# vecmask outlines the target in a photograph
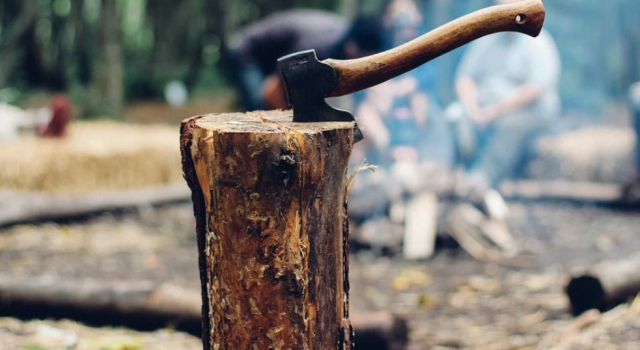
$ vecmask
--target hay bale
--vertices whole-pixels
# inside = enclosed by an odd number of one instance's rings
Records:
[[[635,137],[632,129],[626,129],[607,127],[591,127],[560,135],[544,137],[538,143],[534,159],[528,164],[527,175],[532,178],[549,180],[564,179],[581,181],[623,183],[634,177],[634,157]]]
[[[0,189],[53,192],[60,193],[79,193],[100,190],[115,190],[167,184],[182,181],[182,175],[178,142],[178,128],[164,125],[132,125],[110,121],[98,121],[96,122],[79,122],[71,125],[68,136],[63,139],[45,139],[31,136],[0,145],[0,185]]]

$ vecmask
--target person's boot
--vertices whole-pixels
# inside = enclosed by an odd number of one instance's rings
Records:
[[[482,199],[482,208],[489,217],[495,220],[504,221],[506,220],[509,214],[509,210],[508,206],[506,202],[502,196],[497,190],[493,189],[489,189],[483,194]]]

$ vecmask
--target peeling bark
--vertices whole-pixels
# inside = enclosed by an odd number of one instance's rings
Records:
[[[196,216],[203,292],[204,349],[349,349],[352,345],[352,328],[348,319],[348,257],[345,196],[348,160],[353,144],[353,124],[336,122],[326,123],[292,123],[290,112],[273,111],[244,114],[219,114],[192,118],[183,122],[181,143],[185,176],[193,192],[194,210]]]

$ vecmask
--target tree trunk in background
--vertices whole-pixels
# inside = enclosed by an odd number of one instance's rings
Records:
[[[72,79],[76,79],[77,82],[84,86],[88,85],[91,80],[92,69],[91,64],[91,45],[90,38],[92,37],[91,30],[85,20],[83,15],[85,0],[73,0],[72,3],[70,18],[73,23],[74,37],[73,47],[71,49],[71,60],[76,63],[76,70],[73,72]]]
[[[212,21],[207,23],[207,31],[213,33],[220,41],[220,56],[219,67],[225,68],[227,64],[228,51],[229,21],[227,20],[230,10],[230,5],[228,1],[224,0],[216,0],[211,2],[207,12],[212,19]]]
[[[53,56],[49,63],[47,87],[55,91],[63,91],[67,89],[67,70],[69,62],[70,48],[67,44],[66,36],[68,35],[69,29],[73,24],[66,18],[60,17],[51,9],[52,37],[51,39],[53,48],[50,53]]]
[[[205,14],[204,29],[200,39],[215,38],[219,39],[219,60],[217,65],[221,70],[225,70],[227,66],[227,31],[228,23],[227,18],[229,15],[229,2],[225,0],[214,0],[210,1],[205,1],[203,5],[203,13]],[[185,77],[185,84],[190,87],[195,86],[198,82],[203,64],[203,49],[207,43],[202,41],[196,45],[194,52],[190,58],[189,68]]]
[[[190,18],[190,9],[191,1],[185,0],[177,2],[149,1],[147,8],[151,12],[153,23],[154,39],[154,47],[152,56],[153,74],[152,78],[154,83],[159,83],[161,86],[173,79],[179,78],[179,73],[182,53],[189,52],[186,48],[189,41],[187,37],[192,26],[198,26],[199,18]],[[180,32],[180,36],[175,34]]]
[[[225,0],[216,0],[212,2],[206,2],[211,5],[208,12],[211,17],[211,21],[207,21],[207,33],[212,32],[220,41],[220,57],[227,57],[227,47],[228,23],[227,18],[229,14],[229,2]]]
[[[360,4],[360,0],[342,0],[341,3],[341,12],[346,18],[350,19],[354,18],[359,14]]]
[[[184,57],[181,57],[181,60],[186,63],[185,73],[182,76],[184,82],[190,90],[197,84],[203,64],[203,49],[205,45],[205,41],[208,34],[206,29],[210,19],[206,16],[198,16],[199,20],[187,26],[186,30],[188,35],[187,47],[182,51]],[[197,0],[190,0],[188,7],[192,13],[189,15],[191,19],[196,15],[205,12],[208,1],[203,3]]]
[[[5,27],[0,42],[0,83],[0,88],[6,87],[11,83],[10,79],[12,74],[21,63],[21,57],[25,49],[26,54],[23,60],[27,61],[33,57],[28,54],[36,49],[36,25],[39,13],[38,9],[39,5],[37,0],[22,0],[19,5],[15,4],[11,7],[9,2],[5,3],[3,10],[8,12],[3,14],[3,20],[10,21],[11,25]],[[39,65],[31,67],[31,72],[38,74]],[[15,13],[11,13],[18,8],[20,9]]]
[[[105,115],[117,116],[122,112],[124,105],[124,88],[122,60],[122,46],[116,0],[102,0],[101,5],[99,31],[100,33],[98,53],[94,67],[92,85],[86,112],[96,115],[107,114]]]
[[[347,165],[353,142],[353,124],[336,122],[291,124],[291,113],[275,111],[257,114],[220,114],[191,118],[182,123],[181,144],[185,177],[192,191],[203,293],[203,340],[205,350],[248,349],[257,344],[262,348],[321,349],[351,349],[353,332],[348,317],[348,226],[346,211]]]

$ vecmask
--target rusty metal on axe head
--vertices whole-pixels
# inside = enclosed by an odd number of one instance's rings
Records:
[[[341,96],[371,87],[409,71],[433,59],[483,36],[499,32],[510,31],[523,33],[535,37],[540,33],[545,17],[545,9],[541,0],[525,0],[519,2],[489,7],[459,18],[396,48],[378,54],[350,60],[318,60],[314,50],[301,51],[278,59],[279,70],[287,92],[289,102],[293,108],[293,121],[300,122],[356,121],[351,113],[331,107],[326,103],[325,98],[333,96]],[[356,123],[354,137],[356,142],[362,139],[362,134]]]

